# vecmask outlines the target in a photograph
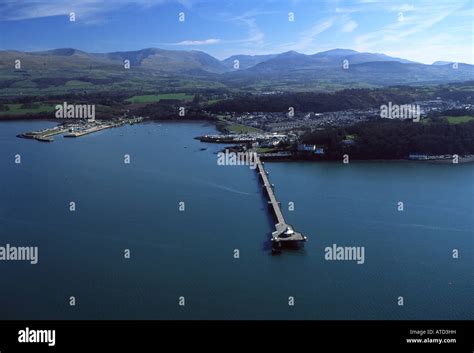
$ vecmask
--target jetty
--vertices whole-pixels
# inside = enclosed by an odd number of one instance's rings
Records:
[[[81,129],[75,130],[63,136],[65,137],[78,137],[96,132],[114,127],[119,125],[105,124],[103,125],[98,125]]]
[[[44,142],[54,142],[53,136],[61,134],[65,137],[78,137],[115,127],[119,127],[127,124],[133,125],[142,122],[145,118],[138,116],[140,117],[125,118],[121,118],[113,120],[104,121],[100,120],[89,121],[67,122],[63,123],[51,128],[41,129],[43,130],[22,133],[16,136],[20,138],[33,139]]]
[[[56,127],[44,129],[39,131],[29,132],[24,133],[17,135],[17,137],[29,139],[34,139],[41,142],[53,142],[54,140],[53,136],[55,135],[62,134],[68,131],[67,129],[61,126],[56,126]]]
[[[303,245],[307,238],[306,236],[294,230],[293,226],[292,226],[285,221],[283,214],[281,210],[280,203],[277,199],[274,192],[274,186],[269,182],[268,172],[265,171],[264,164],[256,152],[254,152],[257,166],[256,169],[260,177],[264,191],[267,197],[269,209],[276,221],[275,229],[272,233],[271,239],[272,243],[272,250],[278,252],[283,248],[297,248]]]

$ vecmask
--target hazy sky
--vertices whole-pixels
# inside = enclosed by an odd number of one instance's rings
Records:
[[[474,64],[473,52],[474,12],[474,0],[431,0],[403,1],[353,0],[349,1],[327,0],[242,0],[238,1],[218,0],[205,1],[195,0],[81,0],[0,0],[0,49],[13,49],[31,51],[68,47],[94,52],[103,52],[133,50],[151,47],[158,47],[167,49],[202,50],[221,59],[234,54],[259,54],[276,53],[291,50],[309,54],[335,48],[346,48],[361,51],[377,52],[430,64],[436,60],[465,62]],[[75,12],[76,22],[69,21],[70,12]],[[179,21],[179,12],[185,13],[184,23]],[[294,14],[294,21],[289,20],[290,11]]]

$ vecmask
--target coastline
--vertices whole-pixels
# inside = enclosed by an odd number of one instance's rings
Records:
[[[402,163],[413,162],[429,164],[459,164],[474,163],[474,155],[470,155],[465,157],[459,156],[458,163],[453,163],[451,158],[439,159],[417,160],[407,158],[405,159],[392,159],[388,158],[380,159],[359,159],[351,158],[350,162],[362,162],[385,163]],[[265,156],[265,154],[260,154],[261,159],[265,161],[278,162],[340,162],[340,159],[309,158],[302,156],[284,156],[280,157],[276,156]],[[198,121],[213,124],[217,128],[216,120],[212,120],[203,118],[199,120],[193,119],[173,120],[175,119],[143,119],[141,122],[145,123],[150,122],[180,122],[185,123]],[[55,119],[47,118],[27,118],[23,117],[20,119],[0,119],[0,122],[25,121],[36,121],[55,122]],[[216,141],[207,141],[202,139],[202,137],[195,137],[195,139],[199,139],[203,143],[216,143]],[[26,136],[23,134],[19,134],[17,137],[32,139],[33,137]],[[224,139],[218,142],[221,143],[228,143],[232,142]],[[52,143],[52,139],[47,141]]]
[[[351,159],[349,164],[354,162],[358,162],[385,163],[410,163],[433,164],[461,164],[474,163],[474,156],[470,157],[465,157],[467,158],[459,157],[458,163],[453,163],[451,159],[439,160],[421,160],[399,159]],[[263,161],[276,162],[305,162],[312,163],[329,162],[340,163],[342,160],[328,159],[319,159],[297,158],[276,158],[261,156]]]
[[[254,297],[265,298],[268,288],[282,285],[280,273],[273,270],[277,266],[289,276],[289,288],[307,298],[322,288],[321,294],[296,316],[303,318],[313,314],[324,319],[398,317],[386,303],[393,299],[390,294],[398,289],[398,282],[384,279],[400,275],[399,264],[418,270],[409,272],[410,284],[425,280],[423,296],[440,292],[452,278],[452,261],[449,256],[442,257],[441,271],[434,272],[427,266],[419,266],[419,261],[430,263],[439,260],[432,255],[446,251],[446,240],[455,239],[457,246],[470,246],[469,194],[464,191],[470,180],[472,165],[456,168],[402,164],[365,164],[358,162],[346,169],[340,164],[267,163],[270,178],[288,221],[310,239],[303,249],[272,257],[268,238],[274,224],[267,212],[267,205],[255,172],[245,167],[217,167],[214,153],[225,146],[205,145],[193,139],[199,132],[214,132],[211,124],[171,122],[158,125],[127,127],[124,138],[118,138],[122,132],[113,129],[89,139],[63,140],[59,144],[41,145],[16,139],[12,132],[28,128],[28,124],[9,123],[2,126],[2,140],[6,156],[21,151],[23,168],[14,168],[8,158],[4,159],[5,185],[2,196],[5,204],[10,200],[7,226],[10,232],[5,242],[20,238],[40,248],[54,243],[53,251],[59,253],[65,249],[77,249],[71,261],[75,264],[87,263],[102,270],[85,273],[78,264],[64,270],[74,277],[87,279],[87,286],[61,275],[62,283],[15,266],[13,275],[26,275],[27,282],[14,281],[16,276],[8,276],[6,295],[22,293],[25,283],[31,286],[44,285],[59,289],[71,285],[70,290],[83,298],[90,292],[98,291],[100,313],[79,304],[77,315],[81,317],[107,317],[126,316],[130,312],[140,318],[168,318],[178,314],[188,319],[202,316],[202,310],[192,305],[185,311],[168,304],[175,300],[174,285],[189,280],[193,285],[186,290],[186,298],[199,298],[202,293],[201,281],[208,283],[217,300],[202,307],[214,317],[235,315],[226,298],[229,288],[247,291]],[[415,311],[403,312],[405,319],[429,313],[430,317],[463,317],[462,305],[470,293],[463,290],[454,309],[446,304],[451,298],[434,296]],[[360,271],[361,266],[354,263],[329,262],[324,259],[324,247],[333,245],[364,245],[371,250],[365,265],[368,271]],[[38,297],[32,302],[15,301],[4,314],[16,318],[20,306],[40,317],[67,316],[55,302]],[[349,288],[369,282],[369,296],[351,298],[362,305],[344,307],[345,298],[340,298],[334,278],[347,278]],[[137,284],[135,267],[121,260],[123,249],[131,248],[132,241],[132,260],[145,275],[141,281],[146,297],[134,290],[118,301],[105,300],[116,293],[109,288],[128,289]],[[27,228],[14,217],[18,209],[31,216],[28,220],[46,219],[41,236],[23,231]],[[240,296],[234,296],[232,306],[242,308],[244,318],[264,316]],[[277,318],[287,311],[278,296],[267,303],[269,312]],[[108,276],[109,268],[102,263],[119,265],[132,271],[123,276]],[[70,215],[63,195],[81,201],[79,211]],[[164,301],[155,301],[154,314],[139,302],[154,299],[161,292],[167,293]],[[127,149],[123,153],[131,153],[132,165],[122,165],[121,152],[126,145],[140,147],[135,150]],[[42,266],[54,268],[58,261],[56,256],[42,256]],[[457,266],[463,274],[469,273],[469,259],[461,257]],[[234,281],[243,272],[253,274],[243,287]],[[116,304],[122,300],[131,303],[128,311],[117,314]],[[398,213],[394,200],[406,201],[406,213]],[[414,243],[420,258],[403,252]],[[176,201],[187,200],[185,213],[178,212]],[[241,249],[241,260],[232,259],[232,249]],[[414,285],[405,292],[420,295],[419,288]],[[440,180],[450,180],[451,187],[438,187]],[[410,205],[415,199],[417,213],[411,217]],[[289,201],[295,202],[295,212],[288,211]],[[133,242],[130,235],[138,232],[140,241]],[[202,267],[195,265],[203,256],[207,258]],[[336,311],[326,305],[335,299]],[[397,261],[386,261],[392,254],[397,255]],[[317,273],[300,270],[311,266]],[[433,245],[433,251],[425,251],[428,243]],[[423,183],[411,182],[414,175]],[[44,158],[45,152],[56,158]],[[129,213],[131,218],[116,216]],[[431,310],[438,305],[443,311]],[[65,230],[73,232],[64,238]],[[210,216],[203,217],[204,208]],[[210,147],[202,153],[200,147]],[[97,289],[96,283],[106,283]],[[138,204],[141,212],[134,212]],[[71,259],[66,251],[64,259]]]

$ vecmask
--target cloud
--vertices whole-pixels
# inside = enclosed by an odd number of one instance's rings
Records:
[[[403,4],[403,5],[391,7],[391,11],[400,12],[405,12],[414,11],[415,9],[415,7],[413,5],[409,4]]]
[[[191,0],[178,0],[178,3],[185,7],[185,8],[190,9],[193,7],[195,1]]]
[[[359,9],[354,8],[340,7],[336,7],[335,12],[339,14],[349,14],[360,11]]]
[[[66,16],[74,12],[78,21],[82,20],[87,21],[97,21],[98,15],[103,14],[128,5],[134,5],[144,7],[149,7],[161,4],[167,2],[167,0],[115,0],[111,1],[95,0],[71,0],[67,1],[47,0],[25,0],[21,1],[15,0],[2,0],[0,3],[0,21],[13,21],[58,16]]]
[[[307,30],[301,33],[301,39],[296,42],[296,48],[300,50],[305,49],[311,45],[317,36],[332,27],[334,20],[331,18],[317,23]]]
[[[287,51],[291,50],[300,51],[304,51],[312,47],[317,36],[322,33],[329,29],[333,26],[335,19],[333,18],[328,18],[316,23],[308,29],[303,31],[297,36],[299,39],[292,43],[287,43],[280,46],[280,51]]]
[[[345,32],[351,32],[355,30],[358,26],[358,24],[357,22],[353,20],[350,20],[344,24],[342,28],[342,31]]]
[[[418,8],[412,12],[412,15],[403,17],[403,21],[397,21],[383,27],[379,30],[361,35],[355,39],[356,49],[362,51],[371,49],[381,45],[393,45],[393,43],[399,43],[405,38],[424,32],[440,22],[461,8],[450,5],[447,6],[438,6]]]
[[[264,33],[260,29],[256,22],[256,16],[265,14],[269,13],[261,12],[249,11],[239,16],[231,18],[230,20],[240,25],[245,25],[248,29],[248,35],[246,38],[232,41],[234,43],[247,43],[254,44],[258,46],[263,45]]]
[[[391,49],[386,50],[385,53],[390,56],[396,56],[406,58],[427,64],[430,64],[437,60],[452,62],[460,62],[474,64],[471,47],[465,44],[466,39],[461,37],[451,35],[451,34],[440,33],[429,38],[414,42],[413,47],[421,47],[424,49],[422,50],[413,51],[411,46],[409,47],[401,45]]]
[[[211,39],[199,40],[186,40],[176,43],[172,44],[174,45],[183,46],[193,46],[206,45],[210,45],[220,43],[220,39],[209,38]]]
[[[466,31],[467,21],[461,18],[455,19],[458,14],[465,10],[466,3],[454,6],[450,1],[440,1],[436,3],[425,2],[413,7],[409,5],[401,5],[397,7],[387,7],[383,5],[382,9],[389,12],[392,17],[392,22],[374,31],[362,34],[356,37],[354,49],[361,51],[377,51],[392,56],[402,57],[425,63],[430,63],[436,60],[472,62],[472,45],[467,44],[472,41],[472,32]],[[410,15],[404,15],[402,21],[397,20],[397,13],[405,11]],[[450,32],[442,31],[450,23]],[[451,25],[456,20],[457,26]]]

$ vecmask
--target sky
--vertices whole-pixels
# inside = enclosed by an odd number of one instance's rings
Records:
[[[386,54],[428,64],[438,60],[474,64],[474,0],[419,0],[415,1],[379,0],[189,0],[0,0],[0,50],[40,51],[58,48],[74,48],[90,52],[106,52],[136,50],[153,47],[174,50],[200,50],[221,59],[237,54],[253,55],[279,53],[292,50],[307,54],[338,48]],[[72,21],[71,12],[76,18]]]

